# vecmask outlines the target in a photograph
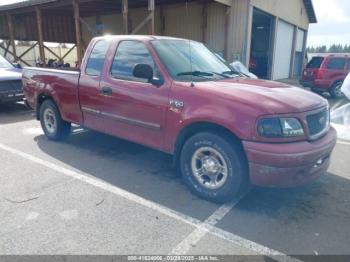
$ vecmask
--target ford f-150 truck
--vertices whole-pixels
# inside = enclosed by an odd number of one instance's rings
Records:
[[[239,195],[249,184],[272,187],[286,187],[302,185],[315,179],[325,173],[330,163],[330,156],[336,142],[336,131],[330,126],[328,102],[319,96],[305,90],[280,83],[244,77],[234,71],[201,43],[182,39],[152,36],[107,36],[93,39],[88,48],[79,71],[68,71],[38,68],[25,68],[23,75],[24,92],[29,105],[36,110],[37,116],[47,137],[52,140],[63,140],[70,134],[71,123],[145,145],[174,155],[174,164],[179,166],[185,182],[194,193],[204,198],[217,202],[226,202]]]

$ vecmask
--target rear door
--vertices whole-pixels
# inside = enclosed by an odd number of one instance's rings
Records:
[[[347,65],[346,61],[347,62],[345,57],[330,57],[326,66],[326,70],[324,72],[324,78],[328,80],[332,83],[336,82],[340,80],[344,80],[348,72],[346,67]]]
[[[123,40],[115,45],[117,50],[108,54],[109,63],[110,67],[105,70],[103,78],[101,82],[101,89],[109,90],[109,93],[104,95],[101,110],[103,122],[102,128],[107,132],[120,137],[139,143],[156,148],[162,149],[164,136],[163,132],[166,114],[169,106],[169,99],[170,83],[165,79],[163,85],[158,87],[153,85],[144,79],[135,78],[132,71],[137,63],[148,64],[153,68],[155,77],[159,78],[163,78],[154,59],[155,55],[151,53],[151,48],[148,44],[141,41],[131,40]]]

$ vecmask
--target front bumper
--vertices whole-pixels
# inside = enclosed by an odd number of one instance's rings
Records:
[[[23,92],[21,91],[7,91],[3,92],[0,92],[0,102],[14,102],[23,100],[24,96]]]
[[[243,144],[249,163],[250,175],[250,182],[254,185],[269,187],[291,187],[305,184],[316,179],[325,173],[329,167],[331,154],[335,146],[337,138],[337,134],[334,128],[331,128],[325,136],[315,141],[310,142],[306,141],[300,142],[281,144],[270,144],[244,141]]]

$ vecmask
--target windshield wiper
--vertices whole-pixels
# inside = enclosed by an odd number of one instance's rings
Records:
[[[227,75],[227,73],[226,75],[224,71],[223,73],[212,72],[214,74],[225,78],[229,78],[231,77]]]
[[[225,71],[221,73],[225,75],[230,75],[243,76],[247,76],[246,74],[233,70],[229,71]]]
[[[178,76],[193,75],[193,76],[202,77],[214,77],[212,76],[217,75],[225,78],[229,78],[231,77],[227,75],[227,74],[215,72],[211,72],[197,71],[189,72],[191,71],[187,72],[183,72],[176,75]]]
[[[212,73],[200,71],[189,71],[187,72],[182,72],[177,74],[177,76],[189,76],[206,77],[212,77],[215,75]]]

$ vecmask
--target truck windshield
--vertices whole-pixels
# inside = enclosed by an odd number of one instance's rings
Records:
[[[0,56],[0,68],[13,68],[12,64],[5,59],[4,57]]]
[[[181,81],[204,81],[227,78],[237,76],[228,65],[227,65],[213,53],[203,44],[195,41],[171,39],[172,40],[155,40],[151,41],[154,48],[160,59],[167,69],[173,79]]]

